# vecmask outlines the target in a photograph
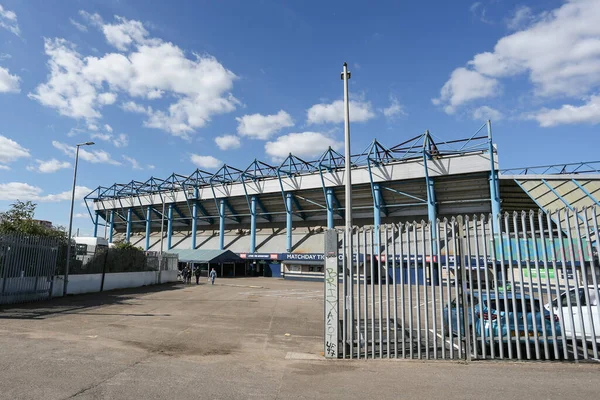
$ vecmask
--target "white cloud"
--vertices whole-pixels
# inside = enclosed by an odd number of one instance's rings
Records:
[[[75,218],[88,218],[89,216],[89,214],[83,213],[76,213],[72,216]]]
[[[17,15],[12,11],[5,9],[0,3],[0,27],[5,29],[9,31],[17,36],[20,36],[20,30],[17,19]]]
[[[294,126],[294,122],[290,115],[282,109],[277,114],[271,115],[251,114],[236,118],[239,124],[238,125],[237,131],[240,135],[247,136],[252,138],[265,140],[281,129]]]
[[[20,93],[20,76],[10,74],[9,70],[0,66],[0,93]]]
[[[71,200],[72,191],[68,190],[57,194],[53,194],[43,195],[43,190],[36,186],[21,182],[10,182],[8,183],[0,183],[0,201],[11,201],[18,200],[25,201],[56,202]],[[93,190],[83,186],[76,186],[75,195],[76,199],[80,200]]]
[[[103,150],[98,150],[92,151],[88,150],[84,147],[80,147],[79,154],[80,158],[87,161],[91,163],[104,163],[114,165],[121,165],[121,163],[111,158],[110,154]],[[52,144],[54,147],[60,150],[65,154],[74,157],[76,152],[76,147],[65,144],[57,141],[53,141]]]
[[[321,103],[313,105],[307,112],[307,120],[308,124],[337,123],[342,123],[344,120],[344,102],[341,100],[337,100],[330,104]],[[351,100],[349,103],[350,120],[354,122],[364,122],[375,117],[375,114],[372,110],[370,102]]]
[[[93,139],[98,139],[104,141],[109,141],[112,139],[112,135],[108,133],[94,133],[96,134],[92,134],[91,137]]]
[[[11,168],[9,166],[3,165],[0,164],[0,170],[10,170]]]
[[[2,60],[11,59],[12,57],[12,55],[7,53],[0,53],[0,61]]]
[[[104,141],[111,142],[115,147],[120,148],[127,146],[129,140],[127,134],[120,134],[116,136],[111,133],[95,133],[91,135],[91,139],[98,139]]]
[[[113,130],[111,126],[107,124],[105,124],[104,127],[105,130],[110,133],[114,131]]]
[[[564,105],[558,109],[543,109],[528,117],[537,121],[541,127],[550,127],[563,124],[574,124],[581,123],[596,124],[600,123],[600,95],[592,96],[587,102],[587,103],[580,106]]]
[[[45,39],[45,52],[50,58],[48,63],[50,70],[50,75],[47,82],[39,85],[29,96],[45,106],[57,109],[59,114],[76,119],[98,119],[101,115],[99,109],[101,105],[96,88],[83,72],[85,64],[79,53],[75,51],[74,45],[63,39]]]
[[[149,33],[140,21],[128,20],[122,17],[116,16],[117,24],[109,24],[103,25],[103,32],[108,42],[119,50],[125,52],[132,43],[144,43]]]
[[[103,20],[101,16],[97,13],[91,14],[83,10],[79,11],[80,16],[91,24],[97,27],[101,28],[103,24]]]
[[[38,165],[36,166],[27,166],[27,170],[43,173],[52,173],[56,172],[61,169],[71,168],[71,164],[68,162],[62,162],[54,158],[47,161],[39,160],[35,160]]]
[[[497,121],[503,119],[503,114],[499,111],[495,109],[488,106],[482,106],[472,111],[474,112],[472,114],[473,119],[478,120],[490,120]]]
[[[0,167],[3,169],[10,169],[6,166],[2,166],[2,164],[7,164],[15,161],[21,158],[26,158],[30,157],[29,150],[23,147],[15,141],[4,136],[0,134]]]
[[[79,31],[83,32],[87,32],[88,30],[87,26],[78,22],[71,18],[69,20],[71,24],[75,26]]]
[[[439,98],[431,100],[435,105],[445,105],[444,109],[449,114],[455,113],[457,107],[471,100],[490,97],[499,94],[499,82],[495,79],[489,78],[475,71],[469,70],[465,68],[456,68],[453,72],[449,81],[442,87]]]
[[[151,113],[151,109],[147,109],[144,107],[132,101],[128,101],[128,102],[121,104],[121,108],[126,111],[145,114],[149,114]]]
[[[533,21],[534,17],[531,8],[524,6],[519,6],[515,11],[511,19],[507,21],[507,28],[511,30],[518,30],[522,29],[526,27]]]
[[[496,44],[493,51],[477,54],[467,64],[467,68],[458,68],[452,74],[450,79],[443,87],[438,103],[444,105],[448,112],[454,112],[457,107],[474,99],[490,97],[496,94],[499,87],[498,79],[526,74],[533,87],[535,95],[542,99],[561,96],[578,97],[596,93],[600,84],[600,0],[566,0],[561,7],[531,17],[526,10],[522,10],[519,16],[521,24],[528,19],[532,22],[524,29],[501,38]]]
[[[98,101],[103,105],[109,105],[115,103],[117,96],[115,93],[105,92],[107,93],[102,93],[98,95]]]
[[[155,165],[149,164],[147,167],[148,170],[152,170],[155,169]]]
[[[101,118],[101,108],[115,103],[118,96],[127,96],[133,99],[150,100],[167,97],[174,99],[165,110],[156,109],[148,105],[141,105],[132,100],[125,100],[121,106],[124,110],[146,114],[145,126],[164,130],[176,136],[188,139],[194,131],[207,125],[214,116],[234,111],[239,102],[230,92],[237,77],[212,56],[194,54],[194,58],[188,58],[182,49],[172,43],[151,37],[141,22],[115,17],[115,24],[106,24],[98,14],[80,13],[88,22],[102,30],[108,42],[116,47],[120,52],[107,53],[101,56],[83,56],[77,52],[73,44],[63,39],[45,39],[45,51],[49,58],[48,64],[50,72],[47,82],[38,86],[30,96],[45,106],[55,108],[60,114],[76,119],[97,120]]]
[[[193,164],[199,168],[210,169],[215,169],[221,167],[224,163],[212,156],[203,156],[195,154],[191,154],[190,160]]]
[[[475,2],[470,6],[469,10],[473,16],[482,22],[487,24],[491,24],[492,22],[488,19],[486,15],[487,13],[487,8],[480,2]]]
[[[128,136],[125,134],[119,134],[113,141],[114,146],[118,148],[126,147],[128,144]]]
[[[131,157],[129,157],[125,155],[123,155],[123,158],[130,163],[133,169],[138,170],[143,170],[143,169],[137,160]]]
[[[408,114],[404,111],[404,106],[399,103],[398,99],[394,96],[390,96],[390,106],[383,109],[382,111],[385,117],[388,118],[393,118],[399,116],[404,116]]]
[[[240,138],[234,135],[224,135],[215,138],[215,142],[220,149],[223,150],[235,149],[241,147]]]
[[[343,147],[343,143],[336,141],[332,138],[322,133],[314,132],[303,132],[301,133],[292,133],[278,137],[275,141],[270,141],[265,144],[265,151],[275,161],[280,161],[286,157],[291,153],[301,158],[315,158],[322,155],[330,146],[334,149],[338,150]]]

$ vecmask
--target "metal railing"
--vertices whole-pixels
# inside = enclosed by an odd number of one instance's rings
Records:
[[[59,247],[57,239],[23,234],[12,234],[10,235],[0,235],[0,304],[6,304],[47,299],[52,295],[53,285],[56,268]]]
[[[325,291],[325,355],[335,358],[498,359],[516,359],[597,360],[600,343],[599,245],[597,241],[599,209],[591,208],[583,210],[562,210],[547,214],[534,211],[499,215],[494,222],[490,216],[468,216],[429,222],[424,221],[355,229],[351,254],[346,253],[344,231],[335,232],[340,240],[326,240],[326,268]],[[338,251],[343,255],[340,265],[334,258]]]

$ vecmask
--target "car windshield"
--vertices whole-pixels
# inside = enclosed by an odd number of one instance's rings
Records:
[[[503,299],[495,300],[497,299],[490,300],[490,308],[498,311],[503,312],[507,311],[506,305],[508,308],[508,312],[514,312],[523,313],[523,303],[520,299],[507,298],[507,305]],[[525,312],[529,313],[532,312],[532,305],[530,299],[525,299]],[[533,310],[538,313],[540,310],[537,300],[534,299]]]

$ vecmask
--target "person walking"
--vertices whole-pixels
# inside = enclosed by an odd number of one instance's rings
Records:
[[[214,285],[215,277],[216,279],[217,274],[214,268],[211,269],[213,270],[211,270],[209,275],[211,282],[212,285]]]
[[[199,285],[199,279],[201,274],[201,270],[199,266],[194,270],[194,274],[196,278],[196,284]]]
[[[187,284],[191,283],[191,270],[188,264],[185,269],[185,283]]]

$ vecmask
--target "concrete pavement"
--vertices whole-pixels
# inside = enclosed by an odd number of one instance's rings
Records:
[[[0,311],[0,399],[306,399],[323,398],[340,399],[369,398],[396,399],[465,399],[469,398],[538,399],[596,398],[600,392],[600,366],[593,364],[488,362],[481,361],[468,364],[448,361],[326,361],[321,359],[323,298],[321,283],[295,282],[264,278],[220,279],[216,285],[168,285],[77,296],[40,303],[8,307]]]

